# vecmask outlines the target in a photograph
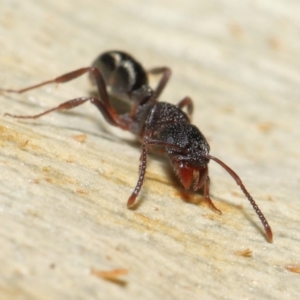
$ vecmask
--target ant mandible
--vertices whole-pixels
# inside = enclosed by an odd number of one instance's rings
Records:
[[[185,189],[196,191],[204,186],[204,199],[212,210],[220,214],[222,213],[213,203],[209,194],[210,179],[208,173],[208,164],[211,159],[222,166],[234,179],[250,202],[262,223],[264,227],[268,241],[272,243],[273,237],[272,230],[263,214],[245,187],[238,175],[222,161],[209,154],[210,148],[204,136],[195,125],[190,124],[190,120],[193,110],[193,101],[187,96],[176,105],[157,101],[166,85],[171,74],[171,70],[166,67],[155,68],[145,71],[141,64],[128,54],[120,51],[110,51],[102,54],[94,61],[91,67],[81,68],[58,77],[52,80],[45,81],[38,84],[17,90],[11,89],[0,89],[1,92],[22,93],[52,83],[63,83],[74,79],[88,72],[91,79],[98,89],[99,97],[90,96],[76,98],[65,102],[53,108],[36,115],[29,116],[5,114],[14,118],[31,119],[38,118],[51,112],[71,109],[89,101],[97,107],[107,122],[112,125],[131,132],[140,138],[142,142],[138,181],[127,203],[128,208],[133,206],[144,182],[147,160],[147,151],[150,146],[160,147],[167,154],[176,173]],[[118,113],[109,101],[112,95],[129,101],[131,105],[130,111],[125,113]],[[154,90],[148,85],[148,74],[161,74],[161,79]],[[187,109],[187,113],[183,112],[183,108]]]

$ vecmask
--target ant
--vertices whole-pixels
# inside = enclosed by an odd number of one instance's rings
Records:
[[[204,186],[204,199],[212,210],[221,215],[221,211],[213,204],[209,194],[210,179],[208,173],[208,163],[212,160],[222,166],[234,179],[250,202],[264,227],[268,242],[272,243],[273,237],[271,228],[263,214],[237,174],[221,160],[209,154],[210,147],[204,136],[196,126],[192,125],[190,121],[193,110],[193,103],[190,97],[185,97],[176,105],[164,102],[159,102],[158,99],[166,85],[171,75],[171,70],[166,67],[153,68],[147,71],[129,54],[119,51],[108,51],[98,56],[90,67],[81,68],[50,80],[18,90],[12,89],[0,89],[0,91],[10,93],[22,93],[52,83],[65,83],[82,75],[88,73],[92,82],[97,88],[100,97],[89,96],[72,99],[39,114],[30,116],[5,114],[13,118],[34,119],[55,111],[71,109],[89,101],[98,108],[107,122],[112,125],[128,131],[138,136],[142,143],[140,161],[138,181],[127,203],[128,208],[133,206],[144,182],[147,163],[147,151],[149,146],[160,147],[167,155],[184,189],[196,191]],[[131,104],[130,112],[118,113],[112,105],[110,100],[112,96],[126,101]],[[155,89],[151,88],[148,83],[148,74],[162,75]]]

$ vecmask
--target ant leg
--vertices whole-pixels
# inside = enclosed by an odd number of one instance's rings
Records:
[[[170,71],[172,70],[167,67],[159,67],[155,68],[148,70],[148,73],[154,74],[154,75],[158,74],[162,74],[162,77],[159,82],[157,86],[154,91],[155,97],[155,98],[159,98],[159,97],[166,85],[170,77],[172,72]]]
[[[208,175],[207,174],[206,179],[204,185],[204,196],[205,200],[208,204],[210,208],[211,209],[215,212],[221,215],[222,213],[213,203],[210,197],[209,192],[210,180]]]
[[[88,72],[90,72],[93,77],[94,77],[98,90],[100,97],[103,102],[105,106],[108,106],[110,110],[114,112],[116,114],[114,110],[111,106],[109,101],[109,97],[107,93],[106,88],[105,82],[101,74],[97,68],[93,67],[85,67],[87,68],[82,68],[65,74],[58,77],[54,79],[42,82],[38,84],[21,89],[17,90],[11,89],[0,89],[0,91],[4,92],[17,93],[22,93],[48,84],[55,83],[59,84],[60,83],[64,83],[72,80]],[[58,109],[53,109],[56,110]]]
[[[144,139],[142,145],[142,152],[140,157],[139,176],[138,181],[134,190],[128,200],[127,205],[129,207],[133,206],[140,191],[144,181],[146,171],[147,163],[147,150],[149,145],[156,146],[160,146],[165,147],[169,146],[175,149],[182,150],[182,148],[178,146],[171,144],[166,143],[158,140],[153,140],[149,137],[151,136],[151,132],[150,128],[145,130]]]
[[[89,101],[93,104],[99,109],[106,120],[110,124],[121,128],[127,130],[131,122],[131,120],[122,119],[111,105],[109,101],[109,97],[107,93],[105,83],[103,78],[101,74],[97,68],[92,67],[82,68],[72,72],[63,75],[52,80],[46,81],[42,83],[23,89],[19,90],[1,90],[4,91],[20,93],[36,88],[49,83],[61,83],[69,81],[78,77],[82,75],[87,72],[91,72],[91,74],[94,78],[97,86],[100,97],[100,99],[93,97],[82,97],[73,99],[63,103],[53,108],[36,115],[30,116],[14,115],[5,113],[7,114],[4,114],[15,118],[32,119],[38,118],[54,111],[58,111],[70,109],[78,106],[88,101]]]
[[[7,113],[5,115],[15,118],[26,119],[35,119],[55,111],[61,111],[71,109],[81,105],[86,102],[89,101],[93,104],[100,110],[106,121],[112,125],[117,126],[123,128],[121,124],[119,124],[118,120],[111,112],[108,107],[107,107],[98,99],[94,97],[79,97],[81,98],[76,98],[65,102],[55,107],[45,111],[39,114],[30,116],[18,115],[14,115]]]
[[[66,82],[74,79],[86,73],[92,69],[89,67],[85,67],[87,68],[81,68],[77,70],[67,73],[58,77],[54,79],[45,81],[38,84],[33,85],[22,89],[0,89],[0,92],[17,93],[21,93],[38,88],[42,86],[54,83],[58,83],[57,84]]]
[[[193,110],[194,108],[192,99],[190,97],[186,97],[182,99],[177,105],[178,108],[182,110],[185,107],[187,107],[187,111],[189,119],[191,119],[193,112]]]
[[[137,197],[140,191],[144,181],[146,171],[147,161],[147,155],[148,141],[148,137],[147,135],[144,139],[142,146],[142,152],[140,158],[139,172],[139,176],[138,181],[134,190],[129,198],[127,202],[127,207],[130,207],[134,205]]]

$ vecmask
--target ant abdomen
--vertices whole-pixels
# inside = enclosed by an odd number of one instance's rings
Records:
[[[148,80],[146,72],[140,63],[136,61],[133,57],[128,54],[124,52],[118,51],[108,51],[98,56],[94,62],[92,63],[92,67],[97,67],[103,77],[105,82],[107,86],[111,88],[112,92],[116,94],[126,94],[128,95],[133,92],[140,89],[143,86],[148,86]]]

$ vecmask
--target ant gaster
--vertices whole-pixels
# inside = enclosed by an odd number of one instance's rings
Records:
[[[98,89],[99,97],[90,96],[76,98],[65,102],[53,108],[36,115],[28,116],[5,114],[15,118],[32,119],[40,117],[51,112],[70,109],[89,101],[99,109],[106,121],[112,125],[131,132],[140,138],[142,142],[138,181],[127,203],[128,207],[133,206],[144,182],[147,160],[147,151],[150,146],[161,147],[168,156],[175,171],[185,189],[196,191],[204,186],[204,197],[211,209],[220,214],[220,210],[216,208],[211,199],[209,193],[210,180],[208,173],[208,164],[211,159],[222,166],[234,179],[250,202],[262,223],[264,227],[268,241],[272,242],[273,236],[271,228],[263,214],[245,187],[237,174],[223,162],[217,158],[209,154],[210,148],[204,136],[195,125],[190,124],[190,118],[193,111],[193,104],[191,98],[186,97],[176,105],[157,101],[167,83],[172,71],[166,67],[155,68],[145,71],[141,64],[128,54],[120,51],[110,51],[102,54],[93,62],[92,66],[79,69],[50,80],[19,90],[9,89],[0,89],[1,92],[21,93],[52,83],[63,83],[74,79],[88,72],[91,79]],[[125,113],[117,113],[110,100],[111,95],[128,100],[131,105],[130,111]],[[154,90],[148,85],[148,74],[161,74],[161,79]],[[184,107],[187,113],[183,112]]]

